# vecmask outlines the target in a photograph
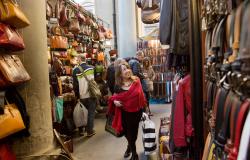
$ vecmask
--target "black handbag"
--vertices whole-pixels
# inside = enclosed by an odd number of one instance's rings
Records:
[[[123,136],[124,134],[124,132],[120,133],[117,133],[113,127],[112,128],[112,124],[114,116],[115,115],[112,115],[108,114],[107,116],[106,114],[107,121],[106,119],[105,131],[106,131],[115,136],[115,137],[119,137],[118,138]]]

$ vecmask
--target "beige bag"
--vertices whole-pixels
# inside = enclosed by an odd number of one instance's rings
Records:
[[[143,23],[147,24],[151,24],[158,23],[160,18],[160,8],[157,8],[153,10],[142,10],[142,13],[141,18]]]

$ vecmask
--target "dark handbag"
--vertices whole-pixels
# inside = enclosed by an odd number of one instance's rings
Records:
[[[25,47],[23,39],[19,33],[18,33],[16,29],[12,28],[9,26],[2,23],[0,23],[0,47],[8,50],[9,51],[19,51],[24,49]]]
[[[113,127],[112,128],[112,124],[114,116],[115,115],[108,114],[107,116],[106,114],[107,121],[106,119],[105,130],[106,131],[115,136],[115,137],[119,137],[118,138],[123,136],[125,134],[123,133],[117,133]]]

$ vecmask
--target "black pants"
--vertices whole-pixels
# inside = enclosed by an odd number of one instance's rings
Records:
[[[122,123],[124,131],[125,136],[128,142],[128,144],[132,152],[132,154],[136,154],[136,142],[138,133],[139,123],[141,119],[142,115],[142,110],[141,110],[137,112],[130,112],[122,111]]]

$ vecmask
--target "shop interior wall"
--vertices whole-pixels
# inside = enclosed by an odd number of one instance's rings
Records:
[[[44,153],[48,150],[53,149],[53,135],[52,124],[51,107],[49,85],[48,59],[47,54],[47,40],[46,21],[46,17],[45,0],[33,1],[35,0],[20,0],[19,3],[22,9],[31,22],[30,26],[21,30],[25,42],[26,48],[23,53],[20,57],[25,67],[30,75],[32,80],[26,84],[17,89],[21,90],[20,91],[25,101],[28,113],[30,116],[30,130],[31,136],[27,138],[19,139],[14,140],[13,148],[17,156],[24,156],[36,154],[40,153]]]

